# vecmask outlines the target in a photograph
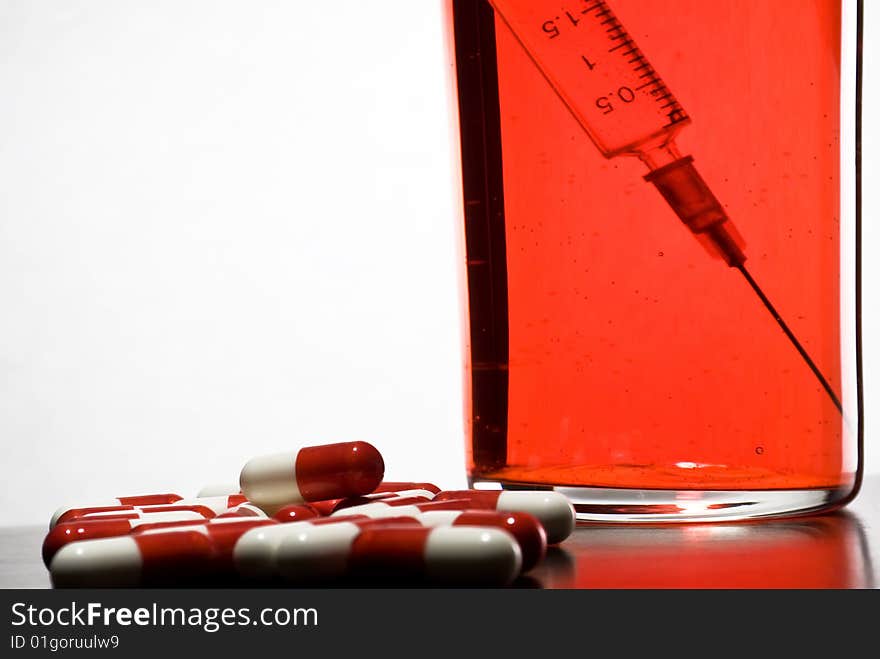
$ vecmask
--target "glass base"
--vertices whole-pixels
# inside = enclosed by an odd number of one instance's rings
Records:
[[[513,490],[532,489],[557,491],[568,497],[575,507],[578,522],[625,523],[668,523],[730,521],[812,514],[829,511],[844,504],[852,491],[850,487],[823,489],[777,490],[708,490],[632,489],[592,487],[550,486],[544,484],[469,478],[470,487],[477,489],[502,489]]]

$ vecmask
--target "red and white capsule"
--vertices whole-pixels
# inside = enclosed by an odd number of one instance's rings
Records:
[[[323,516],[328,516],[341,509],[369,503],[379,500],[397,500],[406,497],[414,497],[426,501],[430,500],[435,496],[431,490],[421,489],[416,490],[410,490],[375,492],[365,495],[354,497],[340,498],[318,501],[314,501],[309,504]]]
[[[377,501],[384,501],[388,502],[404,500],[415,502],[427,502],[433,499],[434,493],[428,490],[418,489],[413,490],[391,491],[373,493],[359,497],[355,497],[338,500],[334,500],[333,503],[325,514],[331,514],[338,511],[356,506],[368,504]],[[319,502],[325,504],[328,502]]]
[[[278,523],[267,519],[252,520],[230,519],[187,525],[164,524],[145,525],[124,536],[74,542],[60,548],[50,563],[50,571],[54,585],[58,587],[101,587],[105,586],[126,587],[169,584],[179,581],[192,582],[208,578],[227,577],[233,573],[232,550],[236,541],[246,532],[259,525],[270,525]]]
[[[236,543],[233,554],[236,571],[243,579],[251,581],[265,581],[277,577],[277,549],[286,538],[306,539],[313,536],[316,528],[336,527],[340,525],[349,530],[377,524],[389,523],[385,520],[376,520],[363,516],[341,516],[330,518],[324,517],[256,529],[246,532]],[[338,532],[331,530],[318,533],[319,537],[332,538],[341,538]],[[409,524],[417,524],[410,518],[389,520],[394,523]],[[333,548],[332,542],[326,541],[323,546],[330,552]]]
[[[193,504],[171,504],[158,506],[141,506],[137,507],[129,506],[111,507],[91,509],[82,509],[70,511],[61,517],[57,525],[78,521],[90,521],[120,519],[140,519],[154,514],[186,512],[206,518],[212,518],[216,516],[215,510],[208,506]]]
[[[113,507],[153,506],[157,505],[170,504],[181,500],[183,497],[177,494],[169,493],[163,493],[161,494],[155,494],[124,496],[111,499],[104,501],[98,501],[88,504],[69,505],[58,508],[52,516],[50,522],[50,528],[54,527],[65,514],[72,510],[79,509],[89,509]]]
[[[246,503],[246,499],[242,494],[225,496],[188,499],[180,499],[171,504],[153,505],[140,504],[136,505],[123,505],[69,509],[59,516],[56,523],[62,523],[80,519],[88,519],[112,517],[120,517],[141,512],[155,512],[183,510],[210,511],[209,518],[226,511],[233,507]]]
[[[576,522],[576,515],[574,507],[567,497],[558,492],[539,490],[515,490],[511,491],[495,490],[457,490],[455,491],[444,491],[435,496],[434,502],[451,501],[465,501],[467,508],[513,512],[517,511],[526,512],[536,517],[545,528],[548,544],[556,544],[566,539],[574,530]]]
[[[283,536],[274,554],[275,563],[274,568],[275,574],[285,580],[299,583],[312,582],[319,582],[335,578],[344,572],[353,541],[364,530],[374,528],[419,527],[418,521],[410,517],[398,517],[383,519],[374,519],[357,516],[351,516],[343,518],[324,519],[298,529]]]
[[[503,586],[512,582],[520,572],[522,563],[521,550],[510,533],[495,528],[477,527],[452,527],[426,528],[419,526],[390,525],[359,529],[347,529],[342,525],[333,525],[303,537],[287,537],[279,545],[276,558],[278,572],[285,579],[296,583],[346,578],[388,581],[410,580],[449,585]]]
[[[429,501],[416,497],[408,497],[404,498],[395,498],[378,500],[363,504],[340,509],[330,514],[331,518],[344,515],[362,515],[374,518],[381,518],[395,516],[417,516],[428,511],[461,511],[467,509],[467,502],[463,500]]]
[[[166,523],[189,523],[200,522],[204,523],[208,521],[204,514],[194,510],[176,510],[159,512],[133,513],[129,516],[108,517],[97,519],[79,519],[55,525],[47,534],[42,545],[42,554],[44,562],[47,566],[60,548],[72,542],[117,536],[127,534],[133,529],[143,524]]]
[[[504,512],[485,510],[427,510],[414,518],[422,525],[428,527],[456,526],[489,527],[501,529],[511,534],[519,546],[522,556],[522,571],[526,572],[537,566],[546,555],[547,545],[546,531],[536,517],[524,512]]]
[[[196,530],[207,534],[211,542],[213,550],[209,566],[203,569],[214,578],[226,578],[237,576],[234,559],[234,549],[237,542],[245,533],[257,528],[269,528],[280,525],[277,521],[267,518],[222,518],[218,517],[201,526],[194,525],[190,527],[171,528],[167,525],[147,525],[139,527],[132,531],[132,535],[153,534],[162,535],[181,531]]]
[[[197,531],[182,531],[163,535],[154,534],[138,535],[129,535],[70,543],[59,550],[49,564],[53,584],[57,587],[129,587],[173,582],[177,579],[204,575],[212,557],[213,548],[207,534]]]
[[[500,528],[512,534],[518,542],[523,555],[523,570],[530,570],[542,560],[546,552],[547,536],[544,527],[536,517],[521,511],[508,512],[489,510],[468,510],[466,500],[455,500],[423,502],[419,500],[403,499],[399,500],[383,500],[340,510],[331,516],[350,514],[363,515],[376,519],[404,516],[411,516],[424,526],[483,526]]]
[[[384,461],[376,448],[365,442],[345,442],[301,449],[297,452],[291,452],[252,458],[243,468],[240,477],[241,490],[248,500],[271,514],[284,505],[315,501],[359,496],[371,493],[380,484],[384,471]]]

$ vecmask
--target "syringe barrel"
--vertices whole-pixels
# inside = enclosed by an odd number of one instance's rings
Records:
[[[556,4],[529,0],[489,0],[495,10],[577,121],[606,158],[638,154],[646,145],[667,142],[690,121],[686,112],[605,0],[585,0],[580,3],[571,3],[564,9]]]
[[[692,156],[685,156],[648,173],[644,178],[653,184],[682,221],[713,254],[725,260],[727,264],[733,267],[740,265],[747,259],[743,251],[744,242],[719,202],[694,166]]]

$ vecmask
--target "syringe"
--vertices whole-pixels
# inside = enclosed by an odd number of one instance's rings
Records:
[[[577,121],[605,157],[636,156],[650,169],[644,178],[655,186],[679,218],[711,254],[739,270],[819,381],[839,411],[842,404],[830,384],[746,268],[745,243],[720,203],[695,167],[691,156],[681,156],[674,140],[681,129],[690,123],[690,118],[612,11],[606,0],[571,0],[570,7],[548,12],[547,5],[533,0],[489,0],[493,7]]]

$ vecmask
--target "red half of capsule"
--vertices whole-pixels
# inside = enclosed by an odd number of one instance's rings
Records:
[[[367,525],[354,540],[350,550],[347,569],[350,576],[371,580],[390,578],[395,579],[421,579],[425,573],[425,563],[424,552],[428,537],[432,529],[421,527],[415,519],[416,526],[407,526]],[[388,522],[388,520],[374,520],[378,522]]]
[[[329,499],[359,496],[373,492],[380,483],[384,474],[384,461],[378,450],[369,443],[360,441],[339,443],[313,447],[305,447],[298,452],[295,465],[295,475],[298,488],[303,499],[307,501],[321,501]]]
[[[173,584],[180,581],[188,582],[204,579],[212,574],[215,558],[214,545],[208,535],[201,531],[192,531],[179,530],[166,533],[144,533],[132,535],[142,556],[141,581],[144,585],[158,585]]]
[[[495,508],[498,500],[504,490],[456,490],[454,491],[443,491],[435,496],[434,501],[459,500],[465,500],[473,504],[477,507]]]
[[[207,578],[230,577],[235,573],[233,555],[235,544],[246,531],[259,526],[278,524],[276,520],[262,519],[244,519],[222,523],[214,523],[208,520],[203,523],[198,523],[199,529],[187,529],[185,522],[175,522],[166,524],[144,525],[132,533],[144,559],[143,581],[147,584],[164,584],[178,579],[189,582]]]
[[[209,523],[205,527],[213,548],[211,571],[213,575],[228,577],[236,574],[234,559],[234,550],[236,542],[246,532],[256,527],[279,524],[279,522],[273,519],[264,518],[256,519],[251,518],[238,521],[216,524]]]
[[[127,513],[133,513],[138,509],[132,505],[120,505],[118,506],[100,506],[71,509],[62,514],[58,519],[56,524],[60,524],[80,519],[90,514],[97,513],[117,513],[121,519]]]
[[[339,503],[346,500],[345,498],[337,498],[318,501],[310,501],[308,505],[314,508],[322,516],[328,516],[332,514]]]
[[[117,499],[121,505],[139,506],[169,504],[184,499],[180,495],[172,493],[165,493],[161,494],[143,495],[117,497]]]
[[[380,501],[384,498],[390,498],[394,496],[389,493],[388,497],[373,498],[369,498],[365,496],[355,497],[351,497],[343,499],[333,500],[332,503],[332,507],[326,506],[329,510],[328,515],[344,509],[376,502]],[[328,505],[330,502],[321,502]]]
[[[77,520],[69,522],[56,524],[45,537],[42,546],[42,556],[45,566],[49,567],[52,558],[62,547],[72,542],[119,536],[129,533],[132,528],[130,521],[125,519],[113,519],[97,521],[85,521]]]
[[[359,520],[347,520],[362,529],[377,528],[400,527],[421,527],[421,525],[415,517],[405,516],[397,516],[399,517],[376,518],[367,518]]]
[[[249,503],[245,495],[239,493],[235,494],[227,495],[227,508],[233,508],[240,505],[245,503]],[[198,502],[197,498],[194,502]]]
[[[437,486],[428,482],[406,482],[384,481],[373,491],[377,493],[406,491],[409,490],[426,490],[438,494],[442,490]]]
[[[310,504],[295,504],[282,507],[271,517],[280,522],[296,522],[313,519],[321,516],[318,510]]]
[[[498,528],[509,532],[517,542],[522,554],[522,572],[529,571],[541,562],[547,553],[547,536],[544,528],[538,519],[529,513],[521,512],[499,512],[487,510],[465,510],[453,522],[452,526],[485,526]]]
[[[392,507],[413,505],[423,512],[441,510],[464,510],[468,508],[468,501],[464,500],[453,499],[441,501],[431,500],[426,500],[419,498],[410,501],[408,497],[399,499],[385,500],[378,502]]]

